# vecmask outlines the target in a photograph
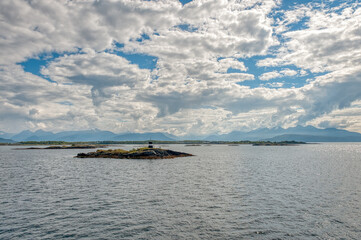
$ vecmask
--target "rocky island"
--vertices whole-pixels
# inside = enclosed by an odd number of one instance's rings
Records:
[[[302,144],[306,144],[306,142],[290,141],[274,142],[264,141],[260,141],[262,142],[255,142],[251,145],[256,146],[296,146]]]
[[[15,148],[15,150],[27,150],[44,149],[91,149],[100,148],[104,148],[107,146],[105,145],[64,145],[60,146],[50,146],[42,148],[38,147],[20,148]]]
[[[98,150],[95,152],[84,153],[80,153],[75,157],[80,158],[106,158],[129,159],[164,159],[180,157],[194,156],[191,154],[164,149],[156,148],[152,148],[146,147],[144,148],[135,149],[128,151],[122,149],[106,150]]]

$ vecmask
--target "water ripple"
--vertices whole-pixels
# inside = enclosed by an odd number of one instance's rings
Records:
[[[359,227],[359,219],[361,215],[361,153],[360,143],[350,143],[344,144],[335,143],[292,147],[212,146],[186,147],[179,145],[172,145],[168,148],[193,153],[194,157],[175,159],[143,161],[107,159],[73,159],[78,150],[49,150],[15,151],[8,147],[0,147],[0,239],[208,239],[361,239],[361,231]]]

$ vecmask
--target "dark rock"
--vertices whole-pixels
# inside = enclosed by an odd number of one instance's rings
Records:
[[[22,148],[15,148],[15,150],[26,150],[43,149],[91,149],[100,148],[104,148],[107,146],[103,145],[69,145],[62,145],[60,146],[51,146],[43,148],[36,147]]]
[[[127,151],[119,149],[113,150],[99,150],[95,152],[84,153],[80,153],[75,157],[80,158],[108,158],[131,159],[159,159],[170,158],[181,157],[194,156],[191,154],[164,149],[152,148],[141,148],[135,150]]]

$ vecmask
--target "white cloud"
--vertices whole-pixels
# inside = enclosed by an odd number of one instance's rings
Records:
[[[301,71],[300,69],[300,76],[305,76],[309,73],[308,72],[302,69]]]
[[[361,126],[360,118],[361,120],[361,110],[360,112],[361,105],[361,101],[355,101],[350,104],[350,107],[345,108],[341,109],[336,109],[331,112],[327,114],[322,115],[308,122],[310,124],[323,128],[343,128],[347,130],[358,132]]]
[[[306,100],[302,105],[307,114],[300,118],[300,122],[309,121],[322,115],[327,114],[337,109],[341,109],[348,108],[355,101],[361,99],[361,86],[360,82],[361,76],[361,70],[357,68],[350,68],[333,72],[316,78],[316,80],[305,86],[301,90],[305,96]]]
[[[283,76],[279,73],[280,72],[274,71],[272,72],[267,72],[262,74],[259,78],[261,80],[265,81],[279,77]]]
[[[140,82],[150,82],[150,71],[147,69],[141,69],[135,64],[131,64],[128,60],[114,54],[106,53],[97,53],[91,50],[85,53],[63,56],[52,62],[45,68],[42,69],[42,74],[49,76],[54,81],[61,83],[70,83],[90,85],[96,88],[102,88],[111,86],[124,85],[130,87],[135,87]]]
[[[268,83],[263,85],[263,86],[268,87],[278,88],[283,87],[284,83],[280,82],[275,82],[273,83]]]
[[[299,30],[284,32],[283,36],[286,40],[284,45],[275,58],[268,58],[258,62],[258,66],[278,66],[291,64],[303,69],[307,69],[313,72],[320,72],[340,70],[352,66],[359,66],[361,57],[361,37],[359,23],[361,20],[361,9],[356,6],[347,6],[339,13],[334,13],[333,9],[323,10],[314,9],[312,5],[287,12],[285,19],[292,15],[303,15],[309,18],[306,23],[307,27]],[[288,24],[289,19],[279,24]]]
[[[142,1],[138,0],[134,1],[72,1],[62,2],[6,0],[0,2],[0,14],[2,21],[0,21],[1,33],[0,56],[0,64],[5,64],[19,62],[23,61],[30,57],[36,57],[38,53],[57,51],[57,52],[70,51],[75,51],[78,47],[83,48],[91,48],[97,51],[101,51],[111,47],[113,41],[122,42],[127,42],[131,39],[139,37],[141,33],[148,33],[158,30],[167,29],[180,21],[176,14],[181,8],[181,3],[174,1]]]
[[[62,123],[61,127],[66,128],[71,120],[75,119],[68,117],[72,112],[83,118],[92,114],[92,105],[87,95],[89,88],[85,86],[75,89],[71,86],[63,86],[48,82],[48,81],[39,77],[23,71],[21,67],[14,65],[9,65],[0,69],[1,74],[0,81],[0,123],[3,129],[8,130],[20,130],[28,128],[37,128],[40,126],[45,126],[51,129],[59,127],[56,124],[60,122]],[[69,102],[77,106],[76,109],[72,106],[60,104],[62,102]],[[82,126],[74,122],[78,127]]]
[[[280,75],[281,74],[284,76],[295,76],[298,72],[294,70],[290,69],[284,69],[280,71]]]
[[[19,126],[26,128],[55,130],[99,128],[115,131],[166,131],[180,135],[188,133],[207,134],[215,131],[221,133],[242,129],[250,130],[258,127],[291,126],[308,123],[320,126],[337,126],[360,131],[359,114],[351,115],[360,109],[358,102],[361,97],[360,80],[361,53],[360,8],[351,4],[336,9],[314,8],[312,4],[289,10],[276,10],[285,15],[273,20],[271,13],[280,5],[279,1],[196,0],[182,6],[180,2],[167,0],[153,1],[130,0],[118,1],[75,1],[59,2],[6,0],[0,2],[0,121],[1,130],[11,131]],[[286,89],[284,82],[266,83],[260,86],[247,87],[241,85],[243,81],[253,80],[255,71],[249,60],[255,56],[260,59],[256,65],[277,67],[274,71],[264,72],[258,79],[265,81],[272,79],[310,75],[310,81],[303,87]],[[61,52],[70,52],[49,62],[40,72],[57,83],[51,83],[40,77],[24,72],[22,68],[15,64],[42,53]],[[115,49],[131,53],[141,53],[157,57],[158,61],[155,70],[144,69],[115,54]],[[296,24],[304,20],[299,30],[292,30],[291,24]],[[192,26],[187,30],[181,29],[180,24]],[[136,40],[143,34],[150,36],[140,41]],[[324,73],[324,75],[312,78],[312,73]],[[124,44],[124,48],[116,47],[115,42]],[[239,71],[227,73],[228,69],[234,69]]]
[[[260,75],[259,79],[264,81],[268,81],[268,80],[276,78],[280,78],[288,76],[294,76],[298,74],[298,72],[294,70],[290,69],[284,69],[280,71],[275,71],[263,73],[264,74]]]
[[[217,61],[220,63],[219,70],[217,71],[225,73],[229,68],[236,69],[242,71],[247,71],[247,69],[244,64],[244,63],[237,60],[233,58],[227,58]]]

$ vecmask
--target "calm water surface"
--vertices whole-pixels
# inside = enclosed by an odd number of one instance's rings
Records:
[[[79,239],[361,239],[361,143],[329,143],[287,147],[254,147],[249,145],[231,146],[222,145],[187,147],[183,145],[171,145],[163,147],[192,153],[195,157],[159,160],[75,159],[73,155],[90,150],[14,150],[7,146],[0,147],[0,239],[58,239],[62,238]],[[127,150],[133,146],[124,146]]]

